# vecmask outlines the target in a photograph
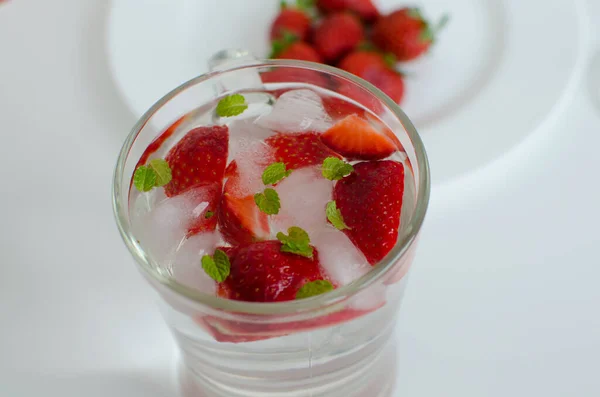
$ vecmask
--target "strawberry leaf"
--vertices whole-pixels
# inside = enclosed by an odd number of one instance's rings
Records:
[[[165,160],[161,159],[154,159],[150,161],[149,167],[156,173],[156,178],[155,187],[161,187],[167,184],[171,181],[172,177],[171,169],[170,169],[169,165]]]
[[[327,218],[332,224],[335,227],[339,230],[350,229],[345,223],[342,215],[339,209],[338,209],[335,201],[329,201],[326,206],[326,214]]]
[[[212,257],[210,255],[206,255],[202,257],[201,262],[203,270],[213,279],[218,282],[223,282],[229,276],[230,272],[230,262],[228,257],[224,251],[217,249]]]
[[[254,199],[256,204],[262,212],[268,215],[273,215],[278,214],[281,206],[280,203],[280,199],[278,193],[274,189],[266,188],[263,193],[259,193],[255,194]]]
[[[236,116],[244,112],[248,107],[244,96],[240,94],[235,94],[226,97],[220,100],[217,106],[216,111],[218,116],[223,117],[229,117]]]
[[[288,229],[288,236],[281,232],[277,233],[277,238],[282,244],[281,251],[300,255],[312,259],[314,250],[310,245],[310,239],[306,231],[299,227],[293,226]]]
[[[298,36],[293,33],[287,30],[282,30],[282,36],[278,39],[272,41],[271,53],[268,58],[276,58],[292,44],[298,40]]]
[[[291,174],[292,170],[286,170],[285,163],[281,162],[277,162],[270,165],[265,169],[262,175],[262,180],[265,185],[271,185],[276,183],[280,181]]]
[[[354,169],[352,165],[338,158],[334,157],[328,157],[323,161],[322,170],[322,175],[326,178],[330,180],[339,180],[353,172]]]
[[[140,166],[135,170],[133,181],[135,186],[139,191],[143,192],[147,192],[151,190],[156,185],[157,179],[157,175],[155,171],[151,168],[146,166]]]
[[[309,282],[305,283],[298,291],[296,295],[296,299],[303,299],[319,295],[328,292],[332,291],[334,288],[333,284],[329,281],[325,280],[316,280]]]

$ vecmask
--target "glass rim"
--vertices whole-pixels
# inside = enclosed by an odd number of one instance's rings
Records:
[[[173,292],[188,299],[194,303],[236,314],[254,314],[263,315],[286,314],[290,315],[319,310],[339,303],[359,293],[384,276],[406,253],[417,238],[426,214],[430,195],[430,169],[423,142],[411,121],[395,102],[372,84],[354,75],[337,68],[312,62],[291,60],[261,60],[247,64],[207,73],[196,77],[180,85],[162,97],[142,115],[132,128],[120,151],[113,177],[112,197],[114,214],[119,231],[125,244],[139,266],[150,279],[167,287]],[[188,88],[225,74],[247,69],[264,68],[270,67],[288,67],[321,72],[346,79],[366,90],[384,104],[401,123],[409,137],[415,151],[419,175],[415,209],[409,225],[411,231],[396,243],[390,252],[366,274],[350,283],[325,294],[305,299],[280,302],[250,302],[233,300],[207,294],[186,286],[161,273],[138,243],[130,228],[130,222],[123,209],[120,197],[126,160],[136,138],[146,124],[160,108],[180,93]],[[125,205],[129,208],[128,199]]]

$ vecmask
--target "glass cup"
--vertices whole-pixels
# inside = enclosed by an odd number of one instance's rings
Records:
[[[428,164],[422,141],[411,122],[396,104],[371,84],[344,71],[324,65],[298,61],[255,61],[240,51],[225,51],[211,59],[212,72],[186,82],[163,97],[141,117],[126,140],[119,156],[114,176],[113,195],[115,216],[122,238],[138,264],[142,273],[159,294],[162,310],[181,351],[182,361],[180,373],[184,395],[205,397],[278,396],[377,397],[390,395],[394,386],[396,354],[392,334],[429,199],[430,181]],[[395,133],[406,153],[405,191],[398,241],[389,254],[362,277],[329,293],[306,299],[273,303],[258,303],[230,300],[204,293],[174,278],[172,270],[141,245],[132,229],[130,199],[132,175],[147,147],[158,140],[167,143],[190,129],[208,121],[195,119],[195,115],[221,97],[235,92],[252,93],[254,100],[271,105],[277,89],[306,88],[334,93],[345,100],[361,105],[375,114]]]

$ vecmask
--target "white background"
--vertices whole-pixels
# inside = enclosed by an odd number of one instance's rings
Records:
[[[171,381],[174,346],[154,304],[155,296],[139,275],[114,226],[110,200],[111,173],[121,144],[135,120],[116,92],[107,65],[104,41],[108,2],[100,0],[12,0],[0,7],[0,190],[0,396],[126,396],[163,397],[175,395]],[[600,396],[600,135],[600,42],[592,39],[586,73],[567,108],[550,127],[539,131],[498,161],[458,181],[433,190],[431,206],[403,307],[398,332],[399,356],[398,395],[413,397],[428,396]],[[600,21],[600,2],[589,0],[591,21]]]

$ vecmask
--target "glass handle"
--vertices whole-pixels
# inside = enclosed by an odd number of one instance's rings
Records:
[[[229,75],[226,73],[216,78],[215,91],[216,96],[221,96],[222,94],[237,91],[241,87],[262,90],[264,87],[259,73],[256,68],[245,71],[235,73]],[[261,63],[250,51],[241,49],[225,49],[214,54],[208,61],[209,70],[212,72],[225,70],[246,65],[251,65]]]

